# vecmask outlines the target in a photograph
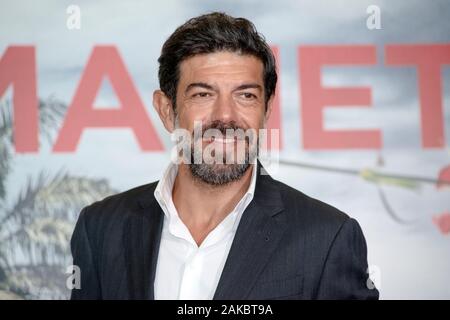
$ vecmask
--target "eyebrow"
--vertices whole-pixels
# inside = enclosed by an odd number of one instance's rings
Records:
[[[202,82],[197,82],[195,83],[191,83],[186,87],[185,92],[186,93],[192,89],[198,87],[210,90],[214,90],[214,88],[210,85],[206,83]]]
[[[197,87],[206,89],[214,91],[214,87],[206,83],[202,82],[194,82],[196,83],[191,83],[186,87],[185,92],[186,93],[193,89]],[[257,89],[261,91],[263,91],[262,86],[256,83],[247,83],[239,86],[232,91],[236,91],[248,89]]]
[[[237,87],[234,91],[236,91],[248,89],[253,89],[251,88],[257,89],[261,91],[263,90],[261,85],[260,85],[256,83],[246,83],[248,84],[243,84]]]

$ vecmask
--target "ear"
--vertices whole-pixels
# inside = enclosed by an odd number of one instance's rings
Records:
[[[272,111],[274,98],[274,93],[269,99],[267,103],[267,110],[265,111],[264,120],[264,128],[269,119]]]
[[[170,98],[168,98],[164,92],[160,90],[155,90],[153,94],[153,105],[163,123],[164,127],[171,133],[175,128],[175,113],[173,109],[172,103]]]

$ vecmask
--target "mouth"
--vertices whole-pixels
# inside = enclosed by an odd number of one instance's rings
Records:
[[[203,139],[203,141],[209,144],[210,143],[225,144],[229,144],[237,142],[237,139],[235,138],[226,138],[214,137],[210,137],[212,138]]]

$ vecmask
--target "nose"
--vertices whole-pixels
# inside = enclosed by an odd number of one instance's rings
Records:
[[[225,123],[232,121],[236,121],[236,108],[235,103],[231,96],[226,95],[222,93],[215,102],[213,109],[212,117],[211,121],[221,121]]]

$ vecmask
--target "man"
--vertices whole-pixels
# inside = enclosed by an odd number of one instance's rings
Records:
[[[254,147],[249,138],[205,136],[206,131],[213,129],[224,135],[227,130],[262,130],[271,112],[277,77],[274,58],[268,45],[248,20],[219,13],[213,13],[190,19],[171,35],[162,48],[159,73],[160,89],[154,92],[154,105],[167,131],[186,130],[192,137],[196,129],[194,124],[200,122],[202,135],[188,143],[191,154],[181,156],[185,160],[194,160],[199,141],[201,160],[170,163],[161,180],[107,198],[82,209],[71,242],[74,263],[81,269],[81,288],[72,290],[72,299],[377,299],[378,291],[368,287],[366,247],[364,236],[357,222],[338,210],[271,178],[255,160]],[[205,149],[216,146],[212,155],[220,154],[211,161],[205,161]],[[232,163],[216,161],[231,155],[236,156]],[[226,148],[244,144],[243,153]]]

